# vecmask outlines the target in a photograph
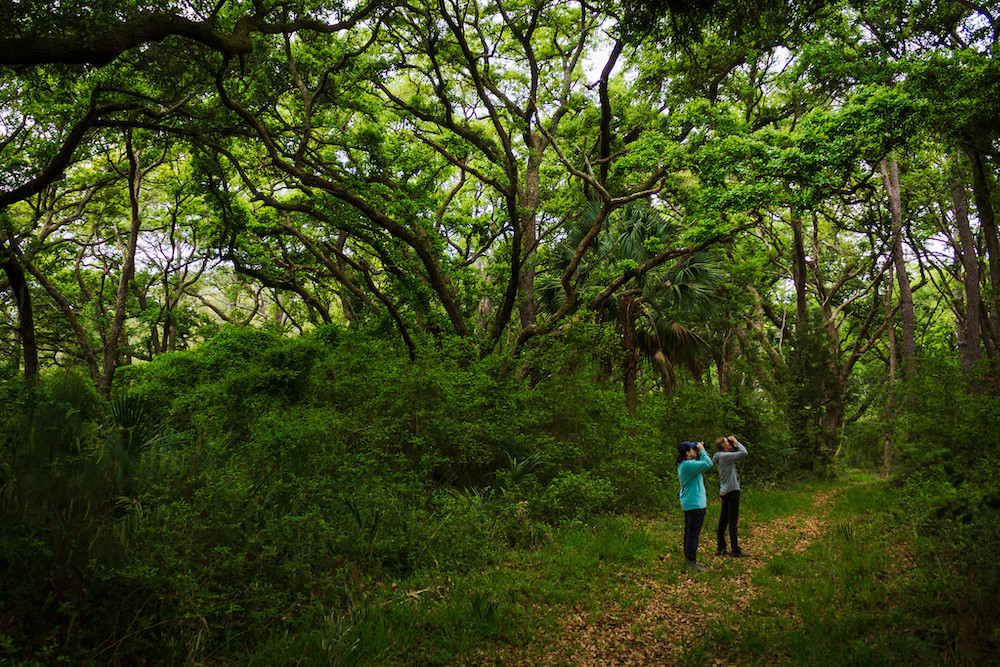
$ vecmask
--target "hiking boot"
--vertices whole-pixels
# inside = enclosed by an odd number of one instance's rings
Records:
[[[696,561],[687,561],[686,566],[687,570],[695,572],[701,572],[705,571],[704,566],[700,563]]]
[[[728,555],[728,553],[726,549],[718,549],[715,553],[716,556],[724,556]]]
[[[738,551],[734,551],[729,554],[731,557],[738,558],[746,557],[749,555],[740,550]]]

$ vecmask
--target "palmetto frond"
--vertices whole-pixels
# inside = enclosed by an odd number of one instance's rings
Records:
[[[674,364],[686,367],[695,375],[701,374],[704,370],[709,359],[710,346],[706,340],[695,332],[676,321],[668,321],[662,320],[657,323],[658,335],[662,344],[662,348]]]
[[[596,295],[600,290],[600,286],[588,286],[586,277],[596,275],[613,275],[651,259],[675,232],[674,224],[653,207],[639,203],[634,203],[622,208],[617,214],[610,217],[583,257],[576,271],[576,277],[583,278],[577,288],[581,303],[589,303],[588,295]],[[561,307],[565,296],[561,283],[561,276],[570,263],[583,239],[593,227],[601,203],[595,202],[586,207],[579,218],[567,226],[550,259],[550,274],[538,280],[536,291],[541,307],[551,312]],[[623,288],[632,289],[647,282],[644,275],[628,283]],[[605,307],[614,310],[613,300],[608,300]]]
[[[149,453],[171,449],[182,441],[182,436],[170,433],[163,422],[152,413],[143,399],[136,394],[125,392],[112,398],[110,408],[112,423],[111,437],[103,451],[103,456],[107,458],[115,472],[116,489],[125,496],[131,493],[137,466],[151,464]]]
[[[698,253],[650,271],[644,271],[622,283],[612,298],[602,298],[601,317],[616,322],[622,334],[622,343],[627,348],[623,368],[627,404],[633,413],[635,405],[636,358],[645,358],[659,373],[664,391],[671,394],[676,380],[676,369],[681,365],[699,376],[708,362],[708,343],[691,329],[679,323],[678,319],[690,317],[690,321],[701,321],[712,306],[716,287],[724,275],[722,266],[707,253]],[[673,221],[654,207],[634,202],[609,217],[581,260],[574,277],[578,282],[578,304],[591,303],[585,296],[592,291],[596,297],[611,280],[632,276],[628,272],[656,258],[671,245],[677,231]],[[563,305],[565,297],[561,279],[585,236],[592,230],[599,207],[592,204],[565,232],[552,257],[552,274],[539,280],[536,290],[541,307],[552,313]],[[587,287],[588,278],[593,287]]]
[[[661,383],[664,393],[671,394],[676,381],[676,368],[685,367],[696,376],[703,372],[709,360],[710,348],[706,340],[693,331],[675,321],[668,321],[661,318],[655,321],[655,326],[637,331],[637,348],[641,356],[661,375]]]
[[[660,372],[662,389],[665,394],[672,394],[676,381],[676,375],[674,371],[674,366],[660,348],[653,354],[652,362],[655,368]]]
[[[725,275],[723,266],[708,253],[700,252],[685,258],[649,277],[644,288],[643,298],[648,301],[655,301],[661,309],[701,310],[713,302],[716,292],[716,287]]]
[[[115,431],[118,435],[121,448],[130,455],[138,453],[147,449],[155,442],[160,433],[160,427],[149,413],[143,400],[139,397],[130,393],[123,393],[114,397],[111,402],[111,414]]]
[[[540,307],[547,312],[554,312],[561,308],[565,300],[566,293],[558,276],[545,276],[536,280],[535,295]],[[599,291],[598,287],[584,287],[578,289],[576,304],[572,312],[586,305]]]
[[[526,477],[543,465],[543,460],[540,452],[536,452],[520,460],[512,456],[508,451],[507,456],[509,464],[509,479],[512,484],[519,484]]]
[[[565,228],[563,238],[556,244],[552,257],[552,269],[560,275],[568,267],[580,244],[595,224],[597,214],[600,208],[600,202],[592,202],[584,208],[579,218],[573,221]],[[592,242],[583,259],[577,273],[585,273],[594,267],[600,264],[613,254],[614,246],[614,240],[605,227]]]
[[[676,232],[674,223],[654,208],[638,203],[624,207],[619,220],[613,225],[614,243],[617,258],[626,258],[637,263],[642,263],[654,257],[663,243],[674,236]]]

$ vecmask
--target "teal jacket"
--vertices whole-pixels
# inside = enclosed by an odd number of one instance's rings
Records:
[[[679,497],[682,510],[704,509],[707,507],[707,495],[702,473],[712,467],[713,463],[707,452],[702,448],[697,459],[681,461],[677,466],[680,488]]]

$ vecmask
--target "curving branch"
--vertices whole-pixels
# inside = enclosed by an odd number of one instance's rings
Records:
[[[117,103],[102,105],[96,104],[100,88],[93,92],[87,112],[68,132],[59,151],[40,173],[28,182],[12,190],[0,193],[0,209],[33,196],[61,177],[65,170],[71,163],[75,151],[84,140],[88,132],[102,116],[113,112],[134,108],[134,105]]]
[[[94,34],[78,34],[62,37],[37,35],[0,38],[0,66],[34,66],[53,63],[70,64],[106,65],[128,51],[146,43],[162,41],[172,36],[191,40],[229,57],[244,56],[252,51],[251,33],[278,34],[305,31],[332,33],[351,28],[375,12],[383,3],[379,0],[375,0],[360,7],[342,22],[329,23],[306,17],[271,24],[264,20],[265,8],[259,3],[254,14],[239,19],[230,33],[220,30],[214,21],[197,21],[175,14],[160,12],[142,12],[122,21],[108,24],[104,30]]]

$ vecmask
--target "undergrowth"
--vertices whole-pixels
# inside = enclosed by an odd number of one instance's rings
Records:
[[[633,632],[670,645],[674,662],[704,665],[715,659],[752,664],[777,657],[791,664],[882,661],[961,662],[996,659],[998,579],[993,569],[999,462],[924,446],[893,483],[873,482],[862,475],[820,482],[785,473],[794,460],[781,433],[772,441],[749,442],[752,464],[740,469],[745,488],[741,529],[752,546],[756,531],[805,512],[817,497],[831,496],[822,531],[801,551],[794,535],[775,535],[748,582],[742,560],[712,560],[704,600],[683,602],[703,612],[699,634],[678,634],[669,596],[684,592],[673,442],[735,430],[741,420],[713,390],[687,386],[672,399],[648,400],[634,419],[621,409],[620,388],[603,379],[604,367],[577,359],[576,349],[617,344],[607,333],[582,327],[532,356],[534,377],[496,359],[478,361],[459,345],[431,350],[416,364],[363,336],[326,328],[297,342],[233,329],[197,350],[167,356],[123,372],[110,402],[74,373],[52,373],[37,388],[11,381],[0,386],[10,411],[0,418],[0,664],[262,664],[411,665],[500,663],[514,655],[544,662],[557,648],[568,617],[581,626],[634,622]],[[627,621],[630,608],[664,603],[664,615]],[[711,503],[701,547],[710,552],[717,503]]]

